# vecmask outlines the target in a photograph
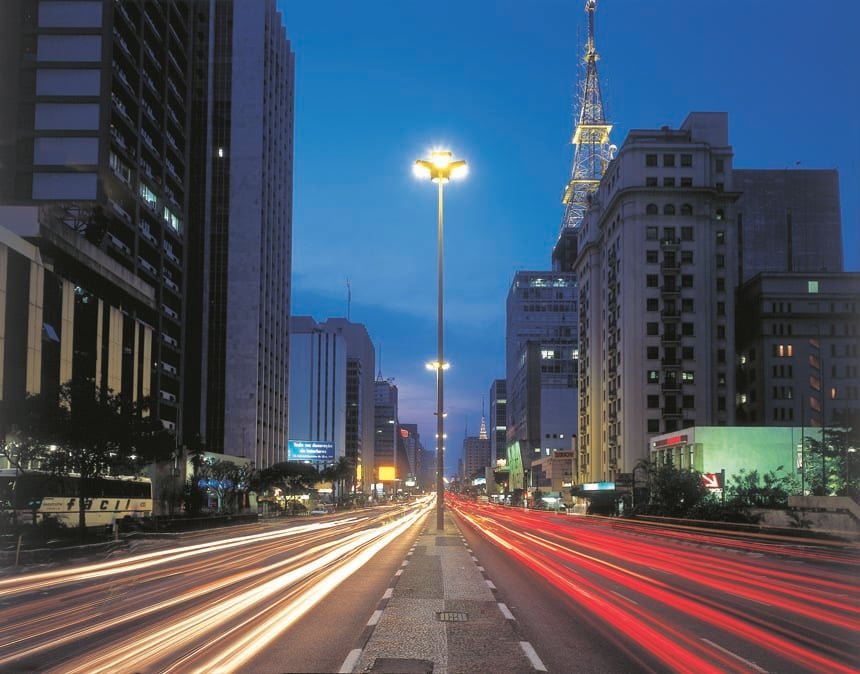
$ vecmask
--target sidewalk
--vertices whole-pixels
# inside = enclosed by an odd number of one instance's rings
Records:
[[[496,599],[492,583],[486,579],[450,514],[446,510],[444,531],[436,531],[434,512],[426,518],[423,530],[368,623],[361,648],[355,648],[345,662],[340,672],[350,672],[442,674],[492,672],[498,674],[541,671],[546,670],[530,645],[520,637],[517,624],[507,607]]]

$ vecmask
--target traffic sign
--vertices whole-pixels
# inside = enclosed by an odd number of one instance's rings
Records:
[[[718,490],[722,488],[721,479],[721,473],[703,473],[702,476],[703,483],[706,489],[711,490]]]

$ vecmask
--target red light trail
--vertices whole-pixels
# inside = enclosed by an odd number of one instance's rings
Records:
[[[673,670],[690,672],[767,671],[753,661],[781,662],[808,672],[856,672],[859,664],[857,645],[860,634],[860,604],[858,600],[860,560],[854,547],[819,548],[758,537],[641,525],[635,522],[584,518],[482,504],[453,497],[449,501],[462,522],[541,577],[602,625],[629,652],[638,648]],[[733,647],[719,645],[719,634]]]

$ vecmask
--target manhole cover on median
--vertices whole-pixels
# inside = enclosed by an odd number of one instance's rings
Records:
[[[433,662],[428,660],[395,658],[376,658],[370,672],[377,674],[432,674],[434,667]]]
[[[444,622],[461,622],[468,621],[468,614],[459,612],[437,612],[436,614],[437,620]]]

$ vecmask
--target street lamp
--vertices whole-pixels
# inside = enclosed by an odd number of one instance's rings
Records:
[[[466,176],[467,165],[464,160],[453,161],[453,152],[446,150],[432,151],[429,160],[418,159],[412,168],[417,177],[429,178],[438,185],[438,213],[437,250],[438,282],[437,315],[437,356],[435,369],[437,374],[437,467],[436,483],[437,501],[436,507],[437,521],[437,530],[444,529],[443,440],[444,427],[443,414],[444,365],[443,334],[443,185],[451,179]]]
[[[393,491],[396,499],[397,494],[397,478],[396,478],[398,466],[397,447],[397,423],[396,419],[389,419],[388,423],[392,425],[392,451],[394,470]]]

